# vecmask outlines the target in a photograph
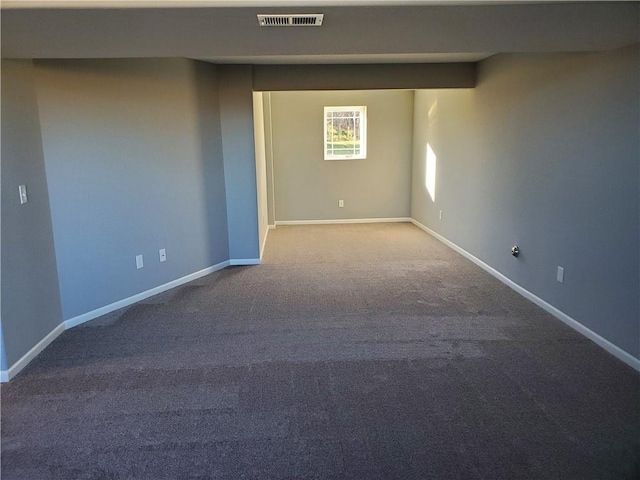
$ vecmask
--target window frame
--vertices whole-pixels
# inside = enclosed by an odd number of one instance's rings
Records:
[[[324,160],[332,161],[335,160],[361,160],[367,158],[367,106],[325,106],[323,120],[324,118],[323,139],[323,156]],[[333,113],[336,112],[359,112],[360,124],[360,154],[341,154],[337,155],[333,154],[328,154],[327,127],[328,113]]]

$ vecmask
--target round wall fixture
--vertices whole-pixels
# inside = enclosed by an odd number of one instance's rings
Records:
[[[519,247],[517,246],[513,246],[511,250],[511,254],[515,257],[517,257],[519,255],[520,251]]]

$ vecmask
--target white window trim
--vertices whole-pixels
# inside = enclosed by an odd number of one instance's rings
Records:
[[[324,120],[323,137],[323,152],[324,160],[349,160],[366,159],[367,147],[367,106],[325,106],[323,120]],[[343,112],[345,111],[360,111],[360,154],[356,155],[327,155],[327,112]]]

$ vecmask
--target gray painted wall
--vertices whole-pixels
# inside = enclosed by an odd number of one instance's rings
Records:
[[[1,297],[2,338],[4,345],[2,356],[2,371],[18,360],[59,324],[62,318],[47,182],[44,163],[37,101],[32,62],[2,60],[2,105],[1,120],[2,132],[1,223],[2,233],[1,270]],[[27,185],[28,203],[20,205],[17,187],[22,184]]]
[[[537,55],[502,55],[480,62],[478,88],[464,91],[445,90],[416,92],[415,106],[412,216],[498,270],[509,278],[631,354],[639,357],[639,251],[640,226],[639,169],[640,159],[639,50],[637,45],[605,53]],[[428,142],[437,156],[437,179],[435,203],[425,189],[425,149]],[[565,267],[565,283],[556,282],[556,267]],[[510,247],[518,243],[522,252],[519,258],[510,256]],[[444,211],[442,220],[437,219],[439,210]]]
[[[6,355],[6,349],[4,339],[3,329],[0,324],[0,370],[4,371],[8,369],[9,367]]]
[[[216,65],[197,61],[192,63],[195,70],[196,99],[198,110],[199,140],[200,141],[204,175],[201,180],[206,194],[207,223],[209,228],[209,249],[212,263],[216,264],[229,258],[229,247],[227,230],[228,226],[226,203],[226,189],[224,173],[224,164],[222,156],[222,142],[218,80]]]
[[[272,107],[275,191],[275,213],[277,221],[407,217],[410,213],[413,101],[413,91],[339,91],[333,92],[271,92]],[[323,107],[332,106],[354,106],[365,105],[368,109],[367,158],[363,160],[327,161],[323,160]],[[337,207],[340,199],[344,199],[344,208]]]
[[[258,259],[260,250],[259,242],[254,131],[253,115],[252,70],[251,66],[241,65],[218,66],[220,93],[220,111],[225,177],[227,188],[227,206],[229,249],[231,259],[241,260],[246,259]]]
[[[44,61],[36,63],[41,124],[64,318],[68,319],[182,277],[228,259],[225,197],[220,126],[216,115],[218,106],[215,68],[182,59],[136,59],[129,60]],[[144,254],[144,268],[136,270],[135,257]],[[167,261],[160,264],[158,254],[160,248],[166,248]]]

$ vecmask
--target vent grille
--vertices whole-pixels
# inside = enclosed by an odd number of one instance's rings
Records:
[[[260,26],[265,27],[301,26],[322,26],[324,14],[287,14],[271,15],[257,14],[258,20]]]

